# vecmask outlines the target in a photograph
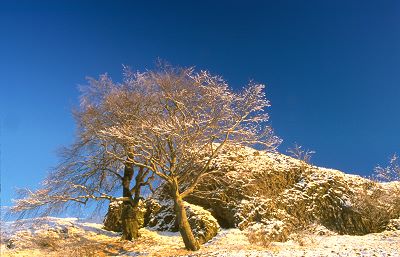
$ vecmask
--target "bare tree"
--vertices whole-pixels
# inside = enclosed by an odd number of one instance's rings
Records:
[[[148,169],[164,181],[167,190],[174,203],[174,207],[181,235],[187,249],[194,250],[199,249],[199,245],[193,234],[187,219],[183,199],[191,193],[202,178],[213,171],[212,162],[227,144],[236,144],[257,145],[273,151],[279,144],[281,140],[274,135],[272,130],[266,123],[269,117],[264,109],[269,106],[269,102],[265,99],[264,86],[260,84],[251,83],[239,93],[232,92],[225,81],[220,76],[213,76],[205,71],[195,73],[192,68],[187,69],[164,67],[160,70],[128,75],[127,81],[131,84],[142,88],[143,99],[157,99],[158,102],[143,111],[140,122],[135,121],[126,123],[122,126],[111,126],[103,130],[104,137],[116,141],[121,140],[132,147],[127,160],[135,166]]]
[[[123,201],[123,209],[121,218],[122,224],[123,238],[129,240],[138,237],[139,224],[137,215],[141,188],[146,185],[151,187],[154,174],[144,167],[136,167],[129,160],[129,156],[132,146],[122,141],[104,137],[101,131],[110,127],[123,126],[127,118],[131,122],[138,118],[141,106],[146,100],[146,107],[150,106],[151,99],[143,99],[141,95],[127,88],[128,83],[118,84],[113,83],[105,74],[99,80],[89,79],[89,85],[82,88],[81,103],[80,108],[75,113],[78,130],[76,141],[71,147],[63,149],[61,153],[62,161],[46,178],[39,189],[34,191],[27,189],[20,190],[20,199],[16,200],[14,205],[10,210],[15,213],[42,215],[54,214],[60,212],[67,208],[90,204],[93,200],[97,202],[97,209],[101,208],[105,200],[111,201],[116,200]],[[115,197],[122,190],[122,197]]]
[[[309,150],[304,150],[302,146],[295,143],[293,147],[289,148],[288,148],[287,152],[293,157],[302,161],[307,164],[311,164],[311,159],[313,154],[315,154],[315,151]]]
[[[383,181],[400,181],[400,170],[399,155],[395,154],[390,158],[389,163],[386,167],[382,167],[378,165],[374,170],[375,176],[378,180]]]

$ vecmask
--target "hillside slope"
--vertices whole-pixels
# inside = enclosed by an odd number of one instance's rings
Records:
[[[245,232],[238,229],[221,229],[216,237],[202,246],[198,252],[191,252],[184,249],[184,245],[178,233],[153,231],[143,227],[140,231],[141,237],[134,242],[120,241],[120,234],[104,230],[101,224],[87,222],[72,218],[64,219],[47,217],[39,219],[25,220],[23,226],[10,223],[2,224],[2,231],[0,257],[40,257],[44,256],[55,257],[82,257],[125,256],[156,256],[161,257],[184,256],[200,256],[204,257],[215,256],[237,257],[266,256],[373,256],[400,256],[400,231],[388,231],[363,236],[333,235],[307,235],[305,244],[298,240],[292,240],[282,243],[275,242],[266,247],[257,246],[250,242]]]

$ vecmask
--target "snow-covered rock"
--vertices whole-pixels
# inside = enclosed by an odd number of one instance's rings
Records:
[[[236,147],[226,149],[214,162],[215,169],[210,176],[204,177],[197,187],[197,191],[186,199],[186,201],[207,208],[216,217],[221,226],[229,228],[236,227],[244,229],[258,223],[267,228],[273,221],[280,221],[285,228],[306,226],[310,224],[319,224],[339,234],[361,235],[384,230],[390,219],[400,217],[400,183],[377,183],[359,176],[346,174],[340,171],[313,166],[294,158],[278,153],[271,153],[260,151],[247,147]],[[277,237],[281,239],[286,237]]]
[[[121,221],[122,205],[122,201],[114,201],[109,204],[108,210],[103,222],[104,224],[104,229],[111,231],[118,232],[122,232]],[[139,215],[138,213],[139,228],[143,227],[145,221],[144,221],[147,210],[145,204],[143,200],[140,200],[139,203]]]
[[[185,202],[185,208],[189,223],[195,236],[200,244],[204,244],[214,237],[217,233],[220,227],[216,219],[212,216],[210,212],[199,206]],[[176,221],[175,214],[173,208],[173,204],[172,200],[156,201],[158,200],[150,199],[147,202],[147,209],[150,212],[146,214],[146,225],[151,228],[162,231],[170,231],[174,232],[178,231],[178,226]]]
[[[391,219],[387,225],[386,228],[386,230],[400,230],[400,218],[398,219]]]

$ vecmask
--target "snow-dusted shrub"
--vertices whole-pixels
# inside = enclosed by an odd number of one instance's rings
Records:
[[[273,242],[272,241],[268,233],[267,233],[263,230],[249,229],[246,234],[248,239],[250,243],[266,247],[271,246],[269,245]]]
[[[316,237],[321,235],[328,236],[337,235],[337,234],[328,229],[324,226],[316,223],[305,226],[292,227],[294,228],[292,229],[290,236],[289,234],[288,240],[292,240],[298,244],[300,246],[311,246],[315,244],[316,242]]]
[[[364,224],[371,230],[368,232],[380,232],[385,230],[391,219],[400,217],[400,185],[395,184],[391,187],[383,188],[373,181],[370,181],[364,185],[361,191],[356,194],[354,206],[355,211],[356,211],[362,215]]]
[[[304,230],[308,233],[310,233],[314,235],[325,236],[331,236],[336,235],[338,234],[330,230],[324,226],[320,224],[316,223],[314,223],[307,226],[308,227]],[[300,230],[301,232],[301,229]]]
[[[302,168],[306,168],[308,166],[305,164],[311,164],[311,159],[315,151],[309,150],[304,150],[302,146],[295,143],[293,147],[287,149],[287,153],[291,156],[303,162],[302,164]]]
[[[321,225],[315,224],[307,225],[297,224],[297,226],[283,222],[277,219],[271,219],[273,220],[265,221],[262,223],[255,223],[246,229],[246,234],[250,242],[262,246],[267,247],[273,242],[284,242],[290,240],[295,242],[301,246],[308,246],[316,244],[316,235],[334,235],[336,234]]]
[[[34,242],[40,247],[38,248],[48,248],[52,250],[56,250],[59,246],[61,242],[60,243],[60,238],[57,236],[53,235],[53,233],[41,233],[43,234],[36,235],[35,238]]]
[[[306,231],[298,231],[298,232],[291,234],[290,239],[294,241],[300,246],[309,246],[315,244],[316,240],[316,235],[313,234]]]
[[[261,223],[255,223],[246,229],[246,234],[248,238],[251,243],[267,247],[273,242],[283,242],[287,240],[290,233],[291,233],[292,227],[291,225],[286,224],[280,220],[274,219]]]
[[[389,160],[389,164],[385,167],[378,166],[374,168],[375,178],[379,181],[400,181],[400,162],[399,164],[400,159],[398,155],[394,154]]]

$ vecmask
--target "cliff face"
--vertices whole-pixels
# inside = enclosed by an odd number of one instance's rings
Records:
[[[291,157],[277,153],[269,153],[246,147],[232,147],[226,149],[214,162],[215,169],[210,176],[204,177],[193,194],[185,199],[188,203],[200,206],[209,211],[222,228],[238,228],[251,231],[257,230],[269,235],[273,240],[284,241],[295,231],[313,226],[322,226],[335,233],[341,234],[360,235],[375,232],[380,232],[386,229],[395,229],[400,213],[400,182],[384,183],[377,183],[359,176],[346,174],[340,171],[313,166]],[[149,207],[145,216],[158,217],[157,227],[162,228],[158,224],[169,223],[174,212],[166,207],[157,209],[170,210],[170,215],[160,215]],[[154,226],[149,220],[145,218],[144,226]],[[169,201],[161,199],[160,195],[155,197],[161,204]],[[164,222],[159,218],[164,216],[170,219]]]

